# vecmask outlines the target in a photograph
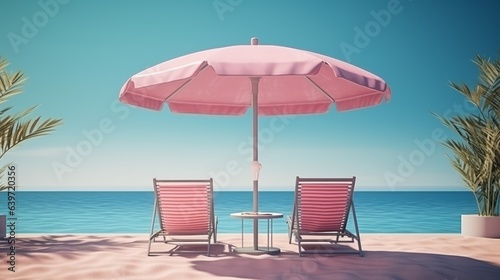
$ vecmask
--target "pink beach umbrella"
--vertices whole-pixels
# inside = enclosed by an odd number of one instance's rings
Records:
[[[180,113],[220,115],[244,115],[249,108],[253,107],[253,212],[258,212],[258,176],[261,165],[258,161],[258,116],[311,114],[326,113],[334,103],[338,111],[344,111],[377,105],[384,101],[389,101],[391,94],[389,86],[379,77],[367,71],[342,61],[323,55],[304,50],[272,45],[258,45],[258,38],[251,38],[251,45],[239,45],[206,50],[190,54],[166,61],[139,72],[128,79],[121,89],[119,99],[123,103],[154,110],[161,110],[166,102],[171,112]],[[254,239],[253,250],[258,253],[258,222],[254,221]]]

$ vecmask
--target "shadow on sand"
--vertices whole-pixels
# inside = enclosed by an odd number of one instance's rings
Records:
[[[206,272],[218,277],[229,277],[245,279],[281,280],[338,279],[429,279],[453,280],[500,279],[500,266],[483,261],[467,257],[439,254],[408,252],[382,251],[364,251],[364,258],[356,254],[336,254],[308,255],[300,258],[296,251],[283,251],[279,256],[259,256],[237,255],[233,254],[227,258],[207,261],[199,260],[192,261],[193,269]],[[344,250],[350,250],[347,246]]]
[[[210,274],[217,278],[226,277],[240,279],[289,280],[319,279],[420,279],[464,280],[469,279],[500,279],[500,266],[495,264],[467,257],[442,254],[375,250],[364,250],[364,258],[356,254],[342,255],[311,255],[299,257],[295,246],[283,247],[281,254],[275,256],[263,255],[251,255],[239,254],[232,252],[233,245],[221,242],[211,245],[211,257],[204,256],[206,249],[206,244],[194,245],[173,245],[159,244],[152,257],[146,257],[147,240],[135,237],[122,236],[119,241],[115,241],[115,236],[96,236],[88,235],[81,239],[72,235],[47,235],[49,236],[24,237],[16,241],[16,245],[18,254],[35,259],[42,254],[56,254],[66,259],[75,259],[96,252],[112,252],[117,258],[125,252],[144,263],[156,262],[161,263],[170,258],[184,258],[190,269]],[[325,248],[333,251],[338,248]],[[2,239],[1,243],[7,242]]]

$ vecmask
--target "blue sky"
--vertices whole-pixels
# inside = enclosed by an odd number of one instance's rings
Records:
[[[350,62],[383,78],[392,88],[393,96],[390,102],[376,107],[340,113],[332,109],[328,114],[292,117],[260,117],[261,142],[259,159],[263,166],[260,178],[260,190],[292,190],[295,176],[314,177],[358,176],[358,188],[368,190],[420,190],[465,189],[446,157],[447,150],[438,142],[452,136],[431,113],[463,112],[468,109],[462,98],[449,87],[449,81],[471,83],[476,82],[477,72],[471,60],[477,54],[495,58],[500,51],[499,18],[496,13],[500,7],[498,1],[438,1],[384,0],[374,1],[234,0],[116,1],[50,0],[28,1],[0,0],[0,55],[11,62],[10,70],[23,70],[29,78],[24,93],[11,99],[7,104],[18,110],[40,104],[33,116],[62,118],[65,123],[49,136],[28,141],[2,159],[3,163],[13,162],[18,168],[18,183],[23,190],[50,190],[57,189],[80,190],[150,190],[152,178],[214,178],[218,190],[251,190],[250,155],[240,148],[251,144],[251,117],[215,117],[171,114],[168,110],[157,112],[127,106],[118,102],[119,89],[130,76],[150,66],[175,57],[204,49],[249,43],[251,37],[257,36],[262,44],[280,45],[313,51]]]

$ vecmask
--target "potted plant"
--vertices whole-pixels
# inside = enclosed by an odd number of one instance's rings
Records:
[[[10,150],[26,140],[36,137],[48,134],[63,122],[59,119],[48,119],[42,122],[40,117],[33,119],[25,119],[37,106],[13,114],[9,114],[12,107],[0,108],[0,159]],[[21,71],[17,71],[11,74],[7,70],[8,62],[0,57],[0,104],[4,103],[11,97],[22,92],[21,86],[25,83],[26,79]],[[0,214],[0,238],[4,238],[6,229],[5,226],[6,215]],[[8,176],[11,176],[13,170],[9,163],[0,168],[0,179],[3,178],[6,171],[10,171]],[[10,184],[0,180],[0,191],[2,191],[10,189]]]
[[[471,88],[464,84],[460,85],[451,82],[451,87],[464,96],[474,109],[462,114],[458,114],[451,116],[440,116],[436,115],[445,126],[457,134],[458,138],[445,140],[443,144],[452,151],[453,155],[450,159],[452,165],[457,171],[468,188],[473,192],[478,208],[478,213],[473,215],[462,215],[462,234],[473,236],[500,238],[500,218],[499,214],[500,194],[500,66],[500,60],[491,61],[478,55],[474,60],[479,70],[479,81],[475,87]]]

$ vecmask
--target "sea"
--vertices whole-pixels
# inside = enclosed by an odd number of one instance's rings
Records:
[[[8,222],[15,221],[16,234],[48,233],[52,234],[77,233],[99,234],[104,233],[123,233],[146,234],[150,232],[154,199],[153,191],[145,191],[18,191],[13,195],[3,190],[0,194],[0,214],[6,214]],[[360,233],[460,233],[461,214],[470,214],[477,213],[476,203],[471,192],[453,191],[356,191],[353,196]],[[242,220],[231,218],[230,213],[252,211],[252,191],[219,191],[214,193],[215,214],[218,218],[218,233],[240,233],[242,229]],[[294,192],[290,191],[260,191],[259,196],[259,211],[283,213],[285,217],[292,213]],[[274,233],[287,233],[286,218],[273,220],[272,228]],[[246,232],[252,230],[251,220],[244,226]],[[265,221],[260,221],[259,228],[265,231],[267,226]],[[348,229],[354,230],[351,218],[348,224]],[[16,196],[9,201],[15,203],[8,204],[9,196]]]

